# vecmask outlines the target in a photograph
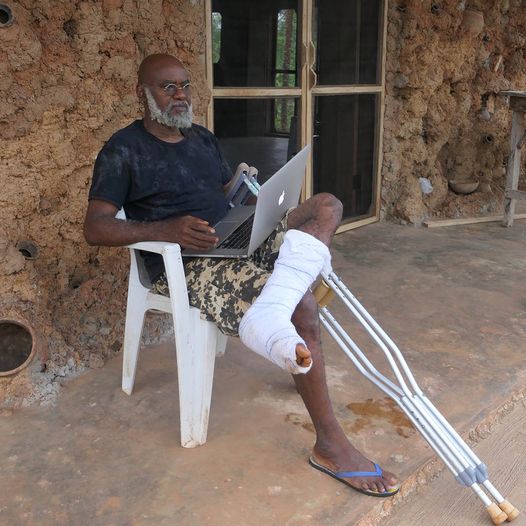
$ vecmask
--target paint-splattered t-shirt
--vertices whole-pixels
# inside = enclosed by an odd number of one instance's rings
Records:
[[[104,146],[96,160],[89,198],[107,201],[118,207],[124,207],[127,217],[132,220],[151,221],[186,215],[192,215],[203,219],[214,225],[225,215],[229,208],[222,187],[232,178],[232,173],[221,152],[215,136],[205,128],[195,124],[189,129],[183,131],[184,139],[177,143],[168,143],[157,138],[146,130],[142,120],[138,120],[114,134]],[[157,254],[146,254],[145,263],[151,277],[155,278],[162,270],[162,261]]]

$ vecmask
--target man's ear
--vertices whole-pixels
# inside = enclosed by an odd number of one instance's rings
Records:
[[[136,88],[136,92],[138,99],[142,102],[144,101],[145,97],[144,88],[141,84],[137,84]]]

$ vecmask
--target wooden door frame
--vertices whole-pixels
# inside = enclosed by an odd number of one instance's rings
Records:
[[[363,226],[378,221],[380,217],[381,195],[381,175],[383,163],[383,131],[385,108],[386,47],[387,33],[388,0],[382,0],[382,5],[379,36],[380,42],[379,51],[380,83],[371,85],[313,86],[313,73],[310,68],[314,62],[314,48],[311,41],[311,34],[314,0],[300,0],[300,11],[298,15],[298,23],[301,19],[301,44],[300,48],[301,78],[300,87],[294,88],[227,87],[213,88],[212,38],[212,0],[205,0],[204,12],[206,37],[205,54],[205,71],[207,86],[210,92],[210,97],[206,113],[206,126],[213,131],[214,116],[213,107],[215,98],[263,98],[288,96],[300,99],[301,131],[301,148],[312,141],[313,129],[313,114],[314,96],[321,96],[363,94],[377,94],[379,103],[377,111],[374,156],[373,185],[374,191],[372,200],[375,212],[372,216],[351,218],[340,226],[338,233]],[[311,196],[313,191],[312,159],[307,165],[304,188],[301,197],[302,201]]]

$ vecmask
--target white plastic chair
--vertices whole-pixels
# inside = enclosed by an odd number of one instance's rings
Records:
[[[182,447],[191,448],[206,443],[212,389],[215,357],[225,353],[227,337],[220,332],[214,323],[201,319],[199,310],[189,305],[184,269],[179,245],[174,243],[160,242],[140,242],[128,246],[131,258],[125,327],[122,390],[130,396],[133,389],[141,337],[146,313],[149,309],[171,313],[173,318],[177,361],[180,414],[181,441]],[[151,292],[151,283],[138,250],[152,252],[162,255],[170,293],[170,298]],[[120,210],[115,218],[126,219],[124,211]]]

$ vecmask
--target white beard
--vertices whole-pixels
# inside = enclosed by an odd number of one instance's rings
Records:
[[[192,126],[193,118],[193,110],[191,104],[187,104],[187,110],[172,116],[171,111],[174,105],[174,102],[170,102],[167,108],[163,112],[159,107],[154,98],[149,88],[144,87],[144,90],[151,118],[160,124],[172,128],[189,128]]]

